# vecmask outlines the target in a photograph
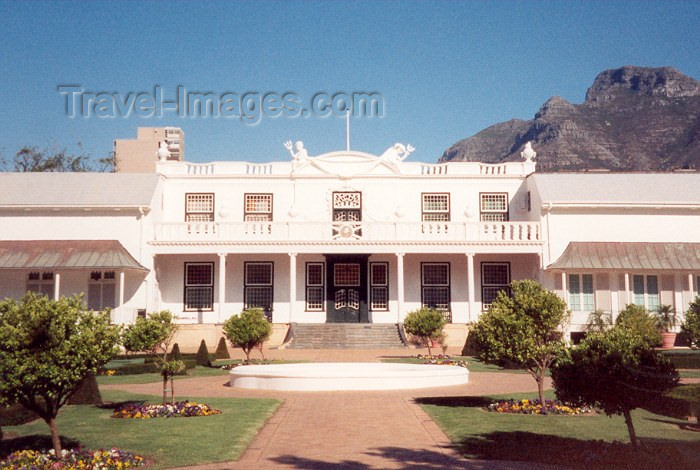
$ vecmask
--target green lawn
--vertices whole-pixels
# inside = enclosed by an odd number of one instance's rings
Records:
[[[450,356],[454,361],[463,360],[468,362],[468,370],[471,372],[495,372],[518,373],[529,373],[523,369],[507,369],[494,364],[487,364],[472,356]],[[421,359],[413,357],[384,357],[381,362],[396,363],[400,363],[421,364],[425,363],[425,359]]]
[[[57,422],[62,438],[69,444],[78,444],[93,449],[117,447],[143,456],[153,462],[153,468],[161,468],[221,461],[231,461],[239,459],[248,444],[278,407],[282,401],[271,399],[206,398],[197,400],[220,410],[223,414],[205,417],[145,419],[110,419],[112,409],[92,406],[66,406],[61,410]],[[28,448],[36,448],[37,443],[50,448],[50,438],[47,425],[41,419],[24,425],[2,427],[6,437],[0,450],[0,459],[20,445],[24,445]],[[146,400],[155,403],[159,403],[158,397],[132,394],[118,391],[102,391],[104,401]]]
[[[427,398],[417,400],[427,413],[437,422],[465,456],[475,458],[529,461],[535,463],[554,464],[584,468],[675,468],[700,468],[700,433],[681,429],[687,422],[640,410],[633,411],[633,419],[637,434],[643,444],[643,450],[636,454],[631,451],[627,429],[621,416],[608,417],[604,415],[582,416],[549,416],[500,414],[486,411],[482,408],[497,398],[506,399],[534,398],[535,393],[502,395],[491,397],[461,397]],[[555,397],[551,390],[547,392],[549,398]]]
[[[162,376],[158,373],[139,374],[106,376],[98,376],[97,381],[99,385],[121,384],[142,384],[162,381]],[[175,376],[175,381],[196,377],[221,376],[227,376],[230,371],[217,368],[213,368],[201,366],[197,366],[193,369],[187,370],[187,375]]]

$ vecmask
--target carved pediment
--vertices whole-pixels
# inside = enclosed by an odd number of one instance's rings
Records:
[[[413,150],[410,146],[408,151],[400,144],[396,144],[379,157],[368,153],[356,151],[336,151],[327,153],[314,157],[307,157],[300,159],[295,159],[292,174],[296,176],[309,175],[324,175],[333,176],[343,179],[350,179],[357,176],[370,175],[398,175],[402,174],[400,166],[402,161]]]

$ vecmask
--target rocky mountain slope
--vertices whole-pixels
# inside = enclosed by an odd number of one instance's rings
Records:
[[[700,82],[670,67],[652,68],[627,66],[605,71],[597,76],[592,86],[588,89],[584,103],[574,104],[555,96],[545,102],[532,120],[513,120],[493,125],[470,137],[458,142],[445,151],[440,161],[470,161],[497,162],[519,160],[521,151],[526,141],[532,141],[537,154],[538,171],[578,171],[594,169],[607,169],[613,171],[668,171],[685,168],[700,169]]]

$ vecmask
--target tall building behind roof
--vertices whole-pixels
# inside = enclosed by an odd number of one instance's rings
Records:
[[[182,129],[175,127],[150,127],[148,128],[138,128],[137,139],[115,139],[114,148],[117,172],[132,173],[153,173],[156,169],[156,163],[159,159],[159,150],[163,142],[167,150],[166,159],[170,161],[184,161],[184,147],[185,135]]]

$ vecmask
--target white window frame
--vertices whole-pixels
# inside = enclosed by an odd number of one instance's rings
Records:
[[[577,312],[591,312],[595,310],[596,301],[595,294],[596,291],[595,286],[595,276],[591,273],[569,273],[567,281],[568,289],[568,295],[567,302],[571,310]],[[590,285],[591,289],[590,293],[585,292],[584,287],[584,276],[590,276],[591,281]],[[577,279],[578,293],[574,294],[571,288],[574,284],[572,282],[573,278]],[[590,308],[587,308],[585,303],[586,295],[590,295],[591,303]],[[575,303],[571,301],[573,295],[577,295],[578,298]]]
[[[268,320],[271,320],[272,311],[274,306],[274,263],[270,261],[263,261],[259,262],[244,262],[244,277],[243,281],[244,287],[244,308],[248,309],[249,308],[258,307],[263,309]],[[270,292],[270,302],[269,309],[267,309],[263,306],[256,305],[252,305],[249,301],[248,293],[250,289],[259,289],[262,288],[267,288]],[[259,266],[261,265],[268,266],[270,270],[270,281],[264,283],[252,282],[248,282],[248,270],[249,266]]]
[[[451,264],[448,262],[421,262],[421,305],[424,307],[432,307],[425,302],[425,291],[432,288],[439,289],[446,289],[447,295],[447,304],[446,308],[434,307],[444,312],[446,319],[451,323]],[[436,266],[434,265],[446,266],[447,279],[445,283],[427,283],[425,277],[425,267],[428,266]]]
[[[643,307],[649,311],[656,311],[661,304],[660,280],[660,276],[656,274],[641,274],[637,273],[635,274],[631,274],[631,285],[632,303]],[[643,294],[644,303],[642,304],[637,302],[637,295],[635,288],[635,279],[641,277],[643,280]],[[656,286],[656,294],[649,293],[649,277],[655,278]],[[650,297],[655,295],[656,299],[656,305],[650,304]]]
[[[251,222],[271,222],[273,219],[273,210],[274,198],[272,193],[244,193],[244,221]],[[261,208],[256,202],[265,202],[270,208]]]
[[[450,201],[450,193],[421,193],[421,218],[423,222],[450,222],[450,217],[451,204]],[[446,202],[446,209],[426,209],[426,202],[428,202],[429,198],[436,198],[437,197],[445,200],[440,202]]]
[[[215,218],[215,197],[214,193],[185,193],[185,222],[214,222]],[[210,205],[211,209],[204,210],[200,207],[196,207],[197,203],[202,203]],[[197,200],[198,197],[201,200]]]
[[[480,221],[485,222],[507,222],[509,219],[509,197],[508,193],[500,192],[484,192],[479,194]],[[493,197],[503,198],[504,208],[502,209],[498,209],[484,208],[486,199]]]

